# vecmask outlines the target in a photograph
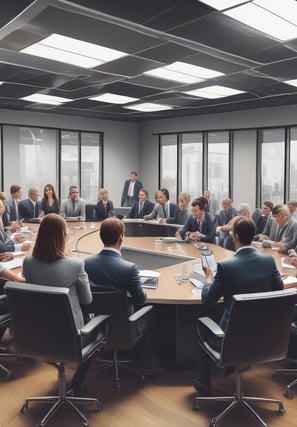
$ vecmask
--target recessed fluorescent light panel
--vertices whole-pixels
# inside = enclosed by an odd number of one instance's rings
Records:
[[[158,68],[144,72],[144,74],[168,80],[172,80],[177,82],[189,84],[201,82],[205,80],[205,79],[217,77],[224,74],[210,69],[209,69],[178,61],[163,67]]]
[[[280,2],[277,0],[256,0],[252,3],[246,3],[223,12],[224,14],[262,32],[263,32],[281,41],[285,41],[297,38],[297,2],[294,0],[285,0]],[[286,10],[287,6],[290,10],[289,15],[288,14],[288,9],[285,13],[285,19],[279,16],[282,12],[280,9]],[[295,26],[292,22],[295,22]],[[281,6],[277,4],[278,2]]]
[[[140,103],[142,104],[137,104],[129,106],[125,106],[124,108],[135,110],[143,112],[147,112],[160,111],[169,110],[173,108],[170,106],[154,103]]]
[[[246,93],[243,91],[241,91],[226,87],[222,86],[214,85],[207,87],[203,88],[185,92],[186,94],[199,97],[213,99],[231,96],[243,93]]]
[[[60,105],[66,102],[68,102],[72,101],[71,99],[60,97],[36,93],[25,97],[19,98],[26,101],[27,101],[39,103],[44,104],[56,105]]]
[[[22,49],[21,52],[49,59],[58,61],[85,68],[92,68],[101,64],[115,60],[128,55],[127,53],[86,42],[57,34],[53,34],[37,43]]]
[[[243,2],[247,0],[202,0],[202,3],[206,4],[220,11],[232,7],[236,6],[243,3]]]
[[[297,88],[297,79],[293,79],[295,80],[290,80],[282,82],[293,86],[296,86]]]
[[[104,93],[104,94],[88,98],[91,100],[103,102],[107,103],[120,104],[125,104],[131,102],[136,101],[140,98],[136,98],[125,96],[119,95],[111,93]]]

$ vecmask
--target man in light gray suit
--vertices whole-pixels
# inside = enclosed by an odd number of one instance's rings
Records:
[[[293,249],[297,246],[297,221],[291,214],[287,206],[280,204],[273,207],[272,212],[272,219],[270,231],[268,235],[264,233],[266,233],[265,228],[262,234],[259,235],[259,241],[265,242],[265,240],[270,240],[269,244],[279,248],[278,251],[282,253],[287,253],[288,250]]]

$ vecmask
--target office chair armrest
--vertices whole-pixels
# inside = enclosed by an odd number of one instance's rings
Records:
[[[6,294],[2,294],[4,295],[0,295],[0,301],[3,300],[7,300],[8,298]]]
[[[147,313],[151,311],[153,308],[152,304],[147,306],[143,307],[140,309],[136,311],[136,312],[129,316],[129,320],[130,322],[134,322],[138,320]]]
[[[104,323],[110,316],[108,315],[98,315],[92,319],[85,325],[80,330],[80,334],[83,335],[88,335],[92,332],[100,325]]]
[[[211,333],[219,338],[223,338],[225,335],[224,331],[223,331],[219,325],[210,318],[208,317],[201,317],[203,318],[198,318],[198,327],[200,326],[199,323],[200,323],[211,332]]]

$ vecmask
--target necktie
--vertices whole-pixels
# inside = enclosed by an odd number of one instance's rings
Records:
[[[18,204],[16,200],[14,200],[15,208],[16,215],[16,219],[17,221],[19,217],[18,208]]]
[[[164,205],[163,208],[164,218],[167,218],[166,211],[166,209]]]
[[[72,202],[73,210],[72,216],[75,216],[75,201],[73,198]]]

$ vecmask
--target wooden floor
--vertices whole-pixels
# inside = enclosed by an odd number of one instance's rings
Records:
[[[181,371],[165,371],[146,382],[144,387],[133,374],[122,373],[122,389],[120,397],[115,394],[112,376],[110,372],[102,376],[89,377],[86,395],[99,398],[104,407],[103,411],[97,412],[90,406],[81,407],[83,412],[89,420],[90,426],[111,427],[203,427],[209,426],[209,419],[222,411],[226,403],[207,403],[201,404],[201,411],[192,410],[195,394],[192,383],[195,372],[187,370]],[[49,408],[49,404],[31,404],[26,414],[21,413],[20,409],[26,397],[47,395],[56,393],[56,369],[51,365],[31,360],[18,361],[13,358],[8,360],[0,356],[0,362],[11,369],[14,374],[14,378],[8,382],[0,371],[0,427],[25,427],[34,426],[38,423]],[[273,404],[260,404],[255,407],[270,427],[295,427],[297,418],[297,396],[290,401],[283,396],[284,387],[289,377],[282,376],[277,382],[271,376],[278,363],[271,363],[266,365],[253,366],[244,376],[245,393],[249,395],[281,399],[285,405],[286,413],[282,415],[277,414],[277,406]],[[74,427],[82,425],[69,409],[65,408],[56,413],[48,423],[47,427]],[[236,410],[230,414],[219,425],[223,427],[250,427],[258,424],[253,421],[251,417],[242,411]],[[232,394],[234,382],[234,374],[224,379],[216,377],[213,383],[213,392],[219,395]],[[93,359],[90,368],[90,374],[96,369],[96,359]],[[70,368],[67,372],[67,377],[71,377],[72,372]]]

